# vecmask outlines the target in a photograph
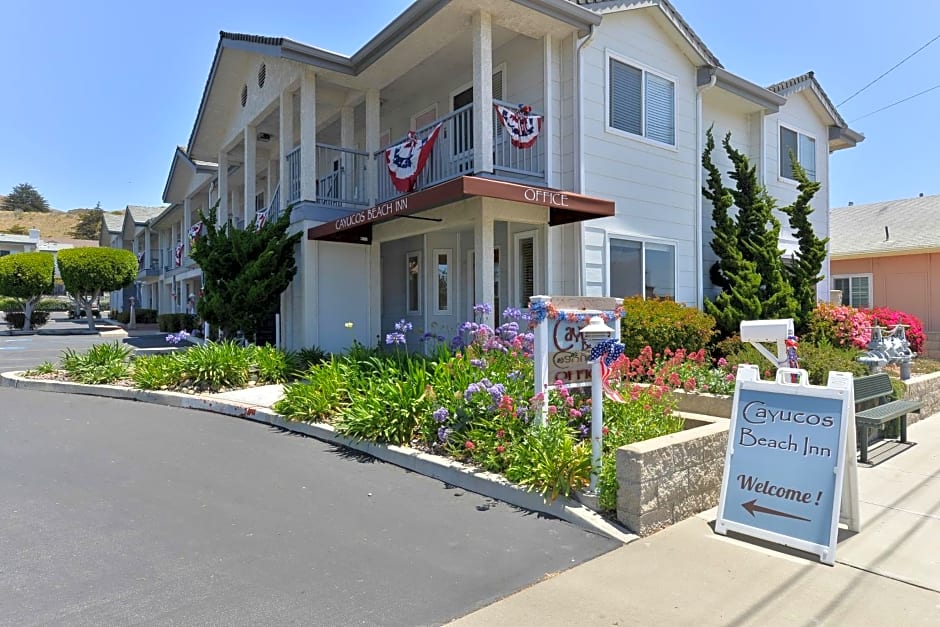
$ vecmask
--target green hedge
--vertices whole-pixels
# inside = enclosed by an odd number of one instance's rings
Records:
[[[683,348],[690,352],[705,348],[715,333],[715,319],[699,310],[670,300],[658,299],[644,299],[640,297],[632,297],[624,300],[625,316],[621,323],[621,341],[624,345],[626,356],[635,357],[648,345],[655,354],[662,354],[666,348],[675,349]]]
[[[4,319],[8,327],[15,329],[23,329],[25,321],[25,313],[20,311],[4,312]],[[31,327],[35,329],[45,325],[48,321],[50,313],[46,311],[40,311],[34,310],[31,315]]]
[[[158,322],[158,314],[156,309],[140,308],[136,308],[135,313],[135,319],[137,324],[153,324]],[[130,314],[129,310],[124,311],[112,313],[114,314],[110,317],[119,323],[126,324],[130,323]]]
[[[68,311],[72,310],[73,306],[70,302],[64,300],[60,300],[52,298],[44,298],[36,305],[36,309],[42,311]]]
[[[158,316],[159,330],[163,332],[175,333],[183,330],[190,331],[196,328],[196,316],[192,314],[179,313],[173,314],[162,314]]]

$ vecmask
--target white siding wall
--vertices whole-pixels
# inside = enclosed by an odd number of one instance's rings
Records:
[[[695,215],[696,189],[695,170],[698,166],[695,130],[695,66],[667,36],[645,10],[606,15],[594,38],[583,52],[582,81],[584,110],[582,134],[583,167],[585,179],[584,193],[616,201],[616,216],[592,221],[589,227],[604,229],[606,233],[676,243],[678,269],[677,300],[694,305],[696,300],[695,285]],[[675,79],[677,108],[676,125],[677,148],[664,147],[606,131],[606,51],[611,52]],[[594,295],[598,287],[596,272],[585,276],[585,294]],[[589,243],[586,236],[585,245],[597,245],[593,240]]]
[[[766,185],[769,192],[778,202],[778,206],[790,205],[797,196],[796,183],[780,177],[779,156],[779,124],[815,137],[816,141],[816,180],[821,182],[822,186],[815,196],[812,203],[814,210],[811,219],[816,236],[821,238],[828,237],[829,177],[828,124],[815,107],[815,96],[808,89],[790,96],[777,114],[767,117],[765,122],[766,160]],[[817,297],[828,301],[829,285],[829,268],[828,256],[822,271],[826,278],[817,285]],[[783,245],[794,245],[786,215],[780,214]]]

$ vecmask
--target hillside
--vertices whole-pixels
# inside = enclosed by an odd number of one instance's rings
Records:
[[[0,211],[0,232],[9,232],[10,227],[18,225],[28,229],[37,227],[40,231],[40,237],[45,240],[56,239],[72,239],[71,232],[78,223],[80,215],[76,212],[63,212],[54,210],[46,213],[29,212],[18,215],[8,211]]]

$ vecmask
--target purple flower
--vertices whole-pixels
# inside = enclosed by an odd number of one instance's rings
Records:
[[[474,314],[488,315],[492,313],[493,309],[491,304],[487,303],[479,303],[474,305],[473,310]]]
[[[519,370],[514,370],[510,372],[507,375],[509,379],[514,380],[521,378],[522,374]]]
[[[452,432],[452,429],[444,427],[440,427],[438,430],[438,438],[439,442],[443,443],[447,442]]]
[[[442,423],[446,421],[449,417],[449,412],[446,408],[442,407],[433,413],[433,417],[438,423]]]
[[[470,361],[471,365],[472,365],[478,368],[483,369],[487,366],[486,361],[483,359],[471,359]]]
[[[406,319],[402,319],[394,325],[396,330],[402,334],[410,332],[413,328],[412,323],[405,320]]]
[[[393,332],[386,335],[386,344],[390,345],[393,344],[406,344],[406,339],[403,333],[399,332]]]

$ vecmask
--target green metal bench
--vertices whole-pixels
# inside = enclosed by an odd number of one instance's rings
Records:
[[[922,402],[904,399],[896,400],[890,378],[885,372],[854,378],[855,412],[855,419],[859,434],[860,462],[868,463],[869,429],[879,428],[894,420],[899,421],[900,442],[907,443],[907,414],[912,413],[921,413]]]

